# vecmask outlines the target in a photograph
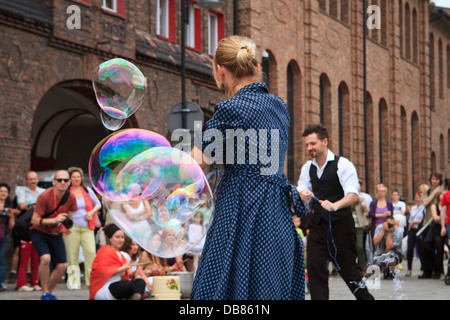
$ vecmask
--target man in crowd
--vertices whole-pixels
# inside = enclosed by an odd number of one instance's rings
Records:
[[[38,197],[34,213],[31,220],[32,224],[29,234],[33,244],[40,258],[39,267],[39,276],[41,283],[43,295],[41,297],[42,300],[56,300],[56,298],[52,293],[53,289],[65,273],[67,268],[67,263],[65,245],[62,236],[64,222],[67,218],[71,218],[73,212],[77,210],[77,204],[75,196],[68,191],[69,185],[69,173],[65,170],[60,170],[55,173],[53,181],[53,186],[45,191]],[[51,260],[56,265],[50,275],[50,264]]]
[[[308,238],[307,254],[308,258],[307,266],[310,285],[311,299],[329,299],[327,259],[333,261],[338,268],[340,274],[357,299],[372,300],[373,296],[368,292],[367,288],[359,288],[357,284],[362,281],[361,270],[357,263],[356,236],[355,225],[352,215],[351,207],[358,197],[358,179],[355,167],[348,159],[335,155],[328,147],[328,134],[326,128],[319,124],[311,124],[304,130],[303,135],[307,150],[313,159],[303,166],[297,188],[304,202],[312,201],[312,208],[313,214],[309,222],[310,232]]]

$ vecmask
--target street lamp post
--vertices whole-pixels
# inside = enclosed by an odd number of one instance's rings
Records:
[[[190,112],[190,108],[187,108],[186,101],[186,57],[185,53],[186,39],[186,27],[189,23],[189,0],[181,0],[181,72],[182,82],[181,86],[182,96],[182,125],[183,129],[187,128],[186,118],[186,114]],[[211,9],[219,7],[223,4],[220,0],[200,0],[196,5],[197,7],[202,8],[207,8]]]

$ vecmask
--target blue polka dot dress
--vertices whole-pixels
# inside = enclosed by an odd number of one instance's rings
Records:
[[[267,85],[260,83],[253,83],[242,88],[231,98],[217,105],[213,117],[206,124],[206,130],[203,136],[203,151],[207,156],[212,145],[216,145],[212,154],[217,163],[223,163],[225,168],[222,182],[216,198],[214,218],[207,235],[192,289],[191,299],[258,300],[304,299],[305,272],[302,242],[293,224],[291,207],[299,217],[306,213],[296,188],[290,185],[284,175],[284,160],[288,143],[289,115],[285,104],[279,97],[268,93]],[[245,148],[239,142],[246,141]]]

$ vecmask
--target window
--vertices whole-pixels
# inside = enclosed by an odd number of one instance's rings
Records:
[[[168,8],[169,0],[158,0],[157,12],[156,21],[156,34],[168,38],[169,36],[169,21]]]
[[[156,21],[156,34],[161,38],[174,42],[176,41],[175,36],[175,0],[157,0]]]
[[[117,1],[115,0],[103,0],[102,8],[105,10],[113,12],[117,12]]]
[[[212,10],[211,9],[208,18],[208,52],[210,55],[214,55],[219,41],[224,37],[224,17],[223,15]]]
[[[102,0],[102,8],[104,12],[117,16],[118,16],[125,19],[126,17],[126,13],[125,6],[126,8],[125,1],[126,0]]]
[[[190,48],[195,50],[201,52],[201,10],[196,8],[190,7],[189,12],[189,19],[188,23],[186,27],[186,46],[190,47]]]

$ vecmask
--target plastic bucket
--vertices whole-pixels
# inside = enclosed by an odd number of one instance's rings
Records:
[[[186,299],[190,298],[192,288],[194,279],[194,272],[171,272],[166,274],[169,275],[178,276],[180,279],[180,283],[181,297],[182,299]]]
[[[180,277],[176,275],[171,275],[169,276],[157,276],[153,277],[153,296],[154,294],[153,300],[180,300],[181,293],[180,292]]]

